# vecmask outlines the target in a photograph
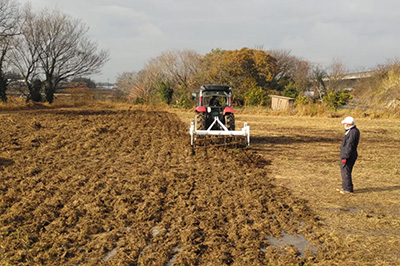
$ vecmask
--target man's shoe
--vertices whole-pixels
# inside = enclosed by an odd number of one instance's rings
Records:
[[[338,192],[343,191],[343,188],[336,188],[337,193]]]
[[[338,192],[343,195],[348,194],[353,194],[353,192],[344,190],[342,190]]]

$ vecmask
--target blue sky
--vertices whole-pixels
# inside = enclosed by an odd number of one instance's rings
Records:
[[[390,0],[301,0],[283,0],[279,1],[257,0],[146,0],[30,0],[32,7],[36,10],[57,8],[63,12],[80,19],[90,27],[89,37],[97,41],[100,48],[109,50],[111,59],[103,69],[102,74],[94,77],[96,81],[115,81],[116,77],[123,72],[139,71],[149,59],[153,58],[168,50],[190,49],[205,54],[215,48],[228,49],[240,49],[241,47],[290,50],[292,55],[326,67],[334,60],[340,60],[351,71],[361,71],[370,69],[379,64],[384,64],[389,59],[399,59],[400,31],[395,28],[400,23],[399,13],[400,1]]]

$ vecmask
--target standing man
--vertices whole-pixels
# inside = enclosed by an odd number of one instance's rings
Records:
[[[356,128],[355,121],[353,117],[348,116],[340,122],[344,125],[346,132],[342,142],[340,152],[340,156],[341,160],[340,165],[342,180],[342,188],[338,189],[339,193],[344,194],[353,193],[352,173],[353,167],[355,163],[358,156],[357,147],[359,142],[360,134],[359,130]]]

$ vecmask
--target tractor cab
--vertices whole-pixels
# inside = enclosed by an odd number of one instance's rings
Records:
[[[219,107],[231,106],[232,104],[232,92],[230,87],[224,86],[217,86],[213,85],[215,86],[202,86],[202,87],[199,91],[199,97],[198,106],[214,107],[218,106]]]
[[[232,91],[230,87],[229,86],[213,85],[205,85],[200,88],[198,95],[199,95],[198,100],[198,105],[196,106],[214,107],[218,106],[219,107],[231,106],[232,104]],[[195,93],[193,97],[196,97]]]

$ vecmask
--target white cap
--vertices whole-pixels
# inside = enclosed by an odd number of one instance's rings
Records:
[[[343,124],[348,124],[352,125],[355,124],[355,121],[353,117],[349,116],[345,118],[343,118],[345,119],[340,122]]]

